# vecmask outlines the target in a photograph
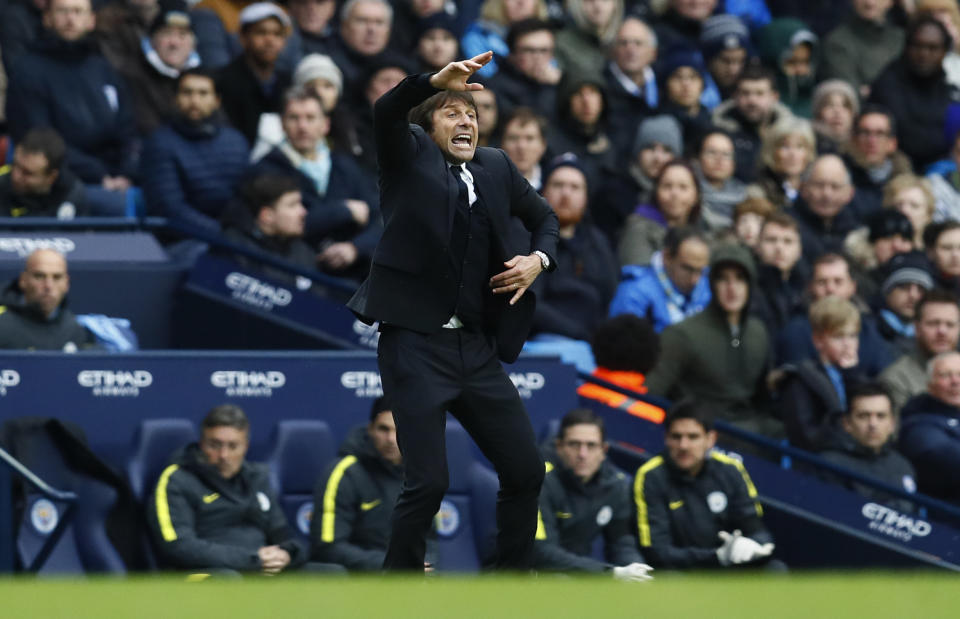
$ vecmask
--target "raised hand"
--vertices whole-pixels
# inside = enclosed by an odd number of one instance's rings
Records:
[[[488,51],[467,60],[451,62],[437,73],[430,78],[430,84],[437,89],[461,91],[483,90],[483,85],[475,83],[467,83],[469,78],[492,59],[493,51]]]

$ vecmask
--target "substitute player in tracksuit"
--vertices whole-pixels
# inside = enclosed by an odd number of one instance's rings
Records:
[[[391,529],[391,516],[401,489],[402,477],[401,456],[396,440],[396,429],[391,410],[383,397],[374,402],[368,426],[354,429],[341,447],[340,456],[320,478],[314,493],[314,514],[311,524],[311,555],[314,560],[340,564],[350,570],[378,570],[382,568]]]
[[[602,572],[611,570],[616,578],[634,581],[650,580],[650,567],[644,564],[631,531],[632,512],[628,478],[605,459],[607,450],[603,420],[589,409],[575,409],[564,415],[555,445],[555,457],[547,458],[547,472],[540,496],[538,524],[535,540],[535,567],[544,570]],[[597,560],[591,556],[593,544],[602,534],[606,561]]]
[[[201,440],[179,451],[161,475],[153,495],[147,505],[149,526],[158,552],[165,565],[176,569],[255,571],[273,574],[301,565],[308,558],[305,546],[295,538],[269,484],[267,466],[246,461],[245,457],[249,444],[249,422],[241,409],[232,405],[222,405],[211,410],[202,423]]]
[[[774,547],[772,537],[762,523],[762,507],[758,501],[756,488],[739,460],[711,451],[716,441],[716,433],[712,428],[712,412],[708,404],[687,400],[675,405],[667,415],[665,422],[666,450],[639,468],[634,479],[634,495],[637,511],[638,536],[641,549],[655,566],[673,568],[697,568],[740,565],[755,565],[769,561]]]

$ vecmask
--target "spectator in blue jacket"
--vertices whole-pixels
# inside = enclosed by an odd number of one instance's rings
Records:
[[[908,401],[901,411],[902,420],[900,436],[900,451],[910,460],[917,472],[919,489],[923,493],[953,501],[960,501],[960,478],[955,474],[960,467],[960,352],[950,351],[936,356],[928,366],[928,391]]]
[[[830,253],[823,255],[814,263],[809,288],[812,303],[828,296],[835,296],[862,305],[860,299],[854,300],[857,293],[857,287],[850,273],[850,266],[847,258],[839,254]],[[806,359],[815,359],[819,357],[814,346],[810,322],[807,316],[797,316],[787,323],[778,335],[775,344],[775,356],[778,365],[789,363],[798,363]],[[860,370],[872,379],[896,359],[896,354],[880,334],[873,315],[862,310],[860,325],[859,351],[862,361]]]
[[[95,21],[89,0],[51,0],[44,14],[45,29],[30,51],[16,60],[11,68],[6,107],[8,123],[14,140],[19,140],[32,128],[47,126],[57,130],[68,144],[67,163],[69,169],[91,188],[87,195],[96,213],[122,215],[123,192],[133,184],[139,146],[135,127],[133,106],[124,82],[99,52],[91,36]]]
[[[220,114],[220,97],[213,74],[198,67],[181,73],[177,85],[176,104],[179,115],[174,121],[161,127],[150,136],[145,145],[142,160],[143,191],[149,212],[215,235],[220,231],[219,217],[230,199],[247,166],[248,148],[246,140],[238,130],[225,125]]]
[[[361,275],[379,239],[382,226],[375,196],[363,182],[364,176],[349,157],[333,151],[328,146],[329,120],[315,91],[307,88],[293,88],[284,97],[281,118],[285,139],[254,166],[255,172],[292,176],[298,179],[304,204],[307,208],[306,233],[307,241],[319,245],[319,265],[326,271],[348,276]]]
[[[692,226],[679,226],[669,230],[664,241],[664,250],[655,253],[649,266],[624,266],[621,273],[622,278],[610,306],[610,316],[628,313],[650,320],[657,332],[703,310],[709,302],[711,297],[707,269],[710,259],[710,251],[702,232]]]

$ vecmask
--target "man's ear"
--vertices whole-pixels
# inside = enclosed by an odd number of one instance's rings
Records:
[[[716,430],[709,430],[706,436],[708,449],[712,449],[716,444],[717,438],[717,434]]]

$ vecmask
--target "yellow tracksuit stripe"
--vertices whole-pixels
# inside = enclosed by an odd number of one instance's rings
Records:
[[[160,477],[157,486],[155,496],[157,517],[162,537],[165,542],[172,542],[177,540],[177,534],[173,526],[168,502],[167,489],[169,478],[179,469],[178,465],[174,464],[168,466],[163,472]]]
[[[710,455],[716,460],[723,463],[734,466],[740,473],[744,481],[748,491],[748,495],[755,500],[755,506],[758,516],[763,516],[763,510],[760,502],[756,499],[758,495],[756,488],[741,461],[719,453],[713,452]]]
[[[638,527],[641,546],[648,547],[652,544],[647,510],[647,506],[644,494],[644,483],[646,474],[659,466],[664,462],[662,456],[656,456],[647,462],[638,469],[635,479],[634,488],[634,496],[637,508]]]
[[[346,470],[357,461],[356,456],[347,456],[340,460],[333,470],[328,480],[324,494],[321,536],[322,541],[328,543],[332,543],[335,538],[336,500],[339,484]]]

